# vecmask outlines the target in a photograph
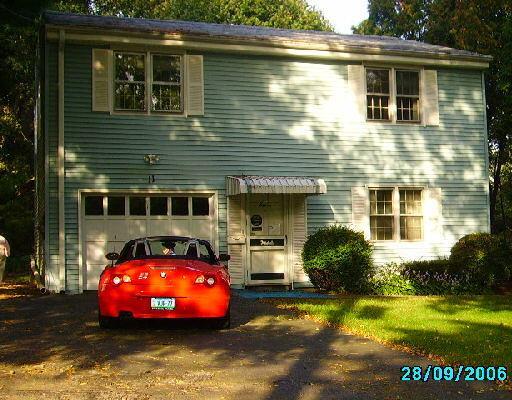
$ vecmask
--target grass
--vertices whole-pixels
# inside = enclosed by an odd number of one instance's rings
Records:
[[[414,296],[392,297],[352,296],[326,300],[292,300],[276,301],[283,307],[294,308],[324,322],[338,325],[351,332],[375,339],[382,342],[405,347],[418,353],[440,358],[445,362],[451,364],[498,365],[512,366],[512,296],[487,295],[485,296]]]

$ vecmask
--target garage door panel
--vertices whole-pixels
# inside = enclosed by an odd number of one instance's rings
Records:
[[[86,243],[86,254],[87,264],[105,264],[106,262],[105,254],[107,253],[106,249],[108,244],[104,241],[90,241]]]
[[[128,228],[129,224],[127,220],[123,219],[111,219],[106,223],[105,228],[107,235],[107,241],[126,241],[130,239],[129,234],[129,230]]]
[[[177,219],[176,219],[171,222],[171,227],[172,235],[181,236],[189,236],[190,234],[190,223],[188,219],[181,220]]]
[[[155,219],[151,220],[152,219],[148,220],[148,227],[147,232],[149,236],[160,236],[171,235],[171,223],[169,219]]]
[[[86,219],[84,224],[85,240],[87,241],[102,240],[107,241],[107,235],[105,231],[105,225],[104,220],[92,219]]]
[[[106,264],[87,264],[86,286],[86,290],[97,290],[98,286],[99,278],[101,273],[105,267]]]
[[[128,222],[128,226],[129,238],[132,239],[146,236],[147,229],[146,224],[146,219],[138,219],[134,220],[129,220]]]
[[[191,236],[207,240],[211,240],[211,228],[209,220],[210,219],[198,220],[195,219],[191,221]]]

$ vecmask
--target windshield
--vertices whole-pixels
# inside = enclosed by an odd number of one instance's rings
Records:
[[[197,252],[195,242],[189,240],[181,239],[174,239],[160,238],[158,239],[147,239],[146,243],[148,244],[149,255],[158,256],[187,256],[197,258]]]

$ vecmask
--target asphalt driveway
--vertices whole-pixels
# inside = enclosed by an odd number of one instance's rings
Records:
[[[223,331],[213,331],[195,323],[135,323],[114,331],[102,331],[97,326],[95,292],[74,296],[54,295],[38,296],[29,292],[13,298],[5,285],[0,287],[0,397],[10,399],[204,399],[374,399],[445,398],[482,399],[499,399],[512,398],[511,393],[497,389],[497,385],[477,383],[470,386],[462,383],[413,383],[400,381],[401,365],[426,365],[433,362],[391,349],[366,339],[353,336],[296,316],[265,303],[235,296],[232,303],[232,329]]]

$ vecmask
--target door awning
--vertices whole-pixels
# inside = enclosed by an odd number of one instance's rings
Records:
[[[303,194],[325,194],[327,190],[325,182],[323,179],[308,177],[283,177],[261,176],[226,176],[227,192],[227,196],[231,196],[248,193]]]

